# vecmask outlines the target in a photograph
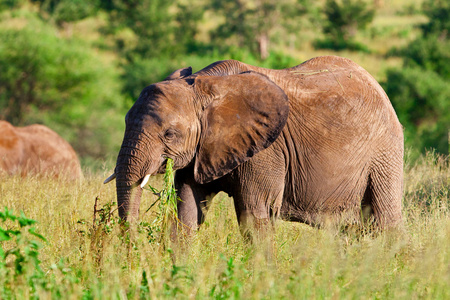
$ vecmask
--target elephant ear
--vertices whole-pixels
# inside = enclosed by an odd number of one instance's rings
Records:
[[[178,69],[166,77],[164,80],[165,81],[177,79],[183,78],[191,75],[192,73],[192,67],[188,67],[186,68]]]
[[[266,76],[255,72],[247,72],[236,75],[196,77],[194,85],[197,93],[214,99],[205,109],[202,119],[202,132],[196,157],[194,172],[195,180],[200,183],[206,183],[225,175],[239,165],[252,157],[260,151],[270,146],[277,138],[281,132],[287,120],[289,109],[288,99],[284,91]]]

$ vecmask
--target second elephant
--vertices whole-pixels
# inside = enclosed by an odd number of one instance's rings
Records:
[[[28,175],[42,175],[56,177],[63,177],[69,179],[77,179],[82,177],[82,173],[80,163],[74,150],[69,143],[52,130],[45,126],[36,124],[24,127],[16,127],[5,121],[0,121],[0,173],[4,172],[11,175],[19,174],[23,176]]]

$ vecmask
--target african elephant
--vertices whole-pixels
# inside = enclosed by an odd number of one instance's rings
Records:
[[[311,59],[297,66],[279,71],[252,66],[234,60],[218,61],[192,75],[191,68],[178,70],[161,82],[146,87],[125,117],[126,129],[114,172],[104,183],[115,179],[120,218],[132,221],[138,218],[141,193],[150,176],[164,172],[166,159],[173,159],[176,171],[175,184],[179,198],[178,207],[178,219],[193,230],[203,222],[209,199],[221,190],[233,197],[238,220],[242,230],[254,225],[262,228],[276,217],[319,226],[331,219],[359,224],[368,217],[380,228],[394,227],[402,223],[401,203],[403,174],[403,130],[389,99],[377,81],[364,69],[348,59],[332,56],[325,56]]]
[[[11,175],[18,174],[24,176],[29,174],[51,176],[56,177],[63,177],[69,179],[79,179],[82,175],[80,164],[77,156],[70,144],[63,139],[55,132],[45,126],[36,124],[24,127],[15,127],[6,121],[0,121],[0,173],[6,173]]]

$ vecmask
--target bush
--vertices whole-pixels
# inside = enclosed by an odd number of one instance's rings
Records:
[[[124,92],[128,95],[130,99],[136,100],[139,96],[143,88],[149,85],[162,80],[171,73],[178,69],[190,66],[193,68],[193,72],[196,72],[216,61],[227,59],[235,59],[252,65],[275,69],[281,69],[291,67],[297,65],[302,62],[287,55],[277,52],[271,52],[269,56],[265,61],[261,61],[253,56],[249,51],[236,48],[230,47],[226,54],[215,53],[214,51],[207,51],[202,55],[187,55],[183,57],[174,58],[164,57],[148,59],[142,59],[136,56],[132,62],[123,66],[123,72],[122,79],[124,83]]]
[[[387,78],[383,85],[392,102],[400,120],[405,128],[405,145],[414,149],[416,158],[419,152],[425,153],[426,149],[434,148],[439,152],[443,154],[448,154],[449,150],[448,145],[448,131],[450,127],[450,91],[450,87],[447,81],[434,72],[416,67],[407,67],[401,70],[391,69],[387,71]]]
[[[317,48],[328,48],[336,50],[341,50],[345,49],[369,52],[365,46],[355,42],[353,40],[357,30],[365,28],[373,20],[375,13],[375,9],[367,7],[367,3],[363,1],[344,0],[340,1],[334,0],[327,0],[323,10],[325,17],[323,24],[322,30],[326,37],[324,40],[315,41],[314,46]]]
[[[25,298],[31,295],[36,296],[38,288],[46,287],[43,279],[45,274],[40,265],[39,252],[41,245],[40,241],[47,241],[44,237],[35,231],[35,227],[31,226],[37,222],[26,217],[23,212],[18,216],[14,214],[12,210],[6,208],[0,213],[0,298],[5,299],[20,295]],[[15,291],[16,287],[21,285],[24,281],[28,284],[29,290]]]
[[[450,31],[450,2],[446,0],[428,0],[423,3],[423,11],[425,15],[429,18],[429,22],[422,25],[421,28],[425,35],[432,34],[438,34],[442,36],[442,38],[447,38]]]
[[[53,20],[60,26],[66,23],[73,22],[77,21],[96,14],[99,8],[100,4],[100,0],[30,0],[33,2],[37,2],[40,6],[41,11],[45,12],[50,15]]]
[[[163,58],[143,59],[136,56],[133,61],[123,66],[123,72],[122,79],[124,83],[124,91],[131,99],[136,100],[139,96],[142,89],[149,85],[162,80],[172,72],[183,67],[176,64],[176,62],[168,58]]]
[[[33,17],[29,17],[23,29],[0,29],[0,118],[9,121],[17,126],[35,123],[42,123],[52,128],[69,141],[81,156],[101,158],[107,153],[117,149],[124,125],[122,119],[125,112],[124,105],[125,100],[122,94],[118,74],[114,68],[103,63],[101,58],[89,44],[75,39],[66,40],[58,37],[54,28]]]
[[[405,67],[418,67],[435,72],[435,73],[444,78],[450,79],[450,64],[448,63],[450,60],[450,40],[440,38],[436,35],[429,35],[424,38],[419,38],[410,43],[406,48],[401,50],[399,54],[403,56]]]
[[[426,1],[424,5],[424,12],[429,17],[429,21],[421,26],[422,36],[411,42],[405,49],[395,50],[392,54],[403,56],[403,70],[388,70],[386,80],[383,84],[396,110],[400,120],[405,127],[405,133],[406,145],[413,148],[414,157],[417,157],[420,152],[424,153],[426,149],[433,148],[443,154],[449,154],[450,142],[450,88],[448,84],[450,77],[450,42],[448,38],[449,23],[448,18],[450,7],[447,1]]]

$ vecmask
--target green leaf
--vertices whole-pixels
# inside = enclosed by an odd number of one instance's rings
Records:
[[[10,237],[9,232],[4,230],[5,229],[0,228],[0,241],[7,241],[11,239],[11,235]]]
[[[32,219],[27,218],[23,212],[22,210],[21,215],[18,219],[20,227],[23,227],[35,224],[38,222]]]
[[[30,234],[35,236],[44,241],[47,241],[45,237],[42,235],[36,232],[35,233],[35,228],[33,227],[34,228],[30,228],[28,231]]]

